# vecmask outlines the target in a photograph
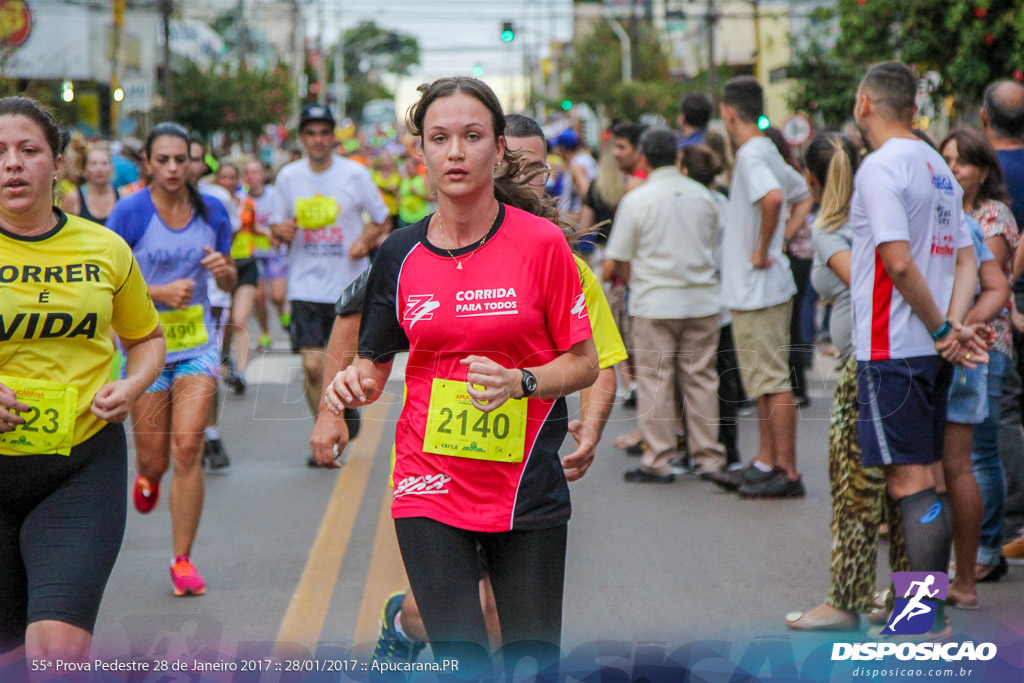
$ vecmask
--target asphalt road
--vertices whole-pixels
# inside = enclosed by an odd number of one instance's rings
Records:
[[[401,393],[401,382],[389,383],[390,399],[366,410],[363,434],[351,445],[341,471],[310,470],[305,466],[312,423],[302,395],[299,357],[275,352],[254,357],[247,396],[224,398],[220,428],[234,465],[229,473],[207,477],[206,506],[192,558],[209,585],[204,597],[175,598],[169,581],[170,529],[166,496],[147,517],[130,508],[126,538],[101,609],[95,637],[96,655],[118,659],[238,661],[246,656],[289,653],[298,662],[316,656],[364,663],[376,637],[377,616],[385,596],[406,586],[389,514],[389,454]],[[693,661],[694,680],[858,680],[853,662],[823,664],[830,642],[865,640],[864,633],[819,635],[788,632],[782,620],[788,611],[808,608],[822,601],[828,584],[830,503],[826,462],[831,359],[820,357],[812,379],[812,406],[800,411],[797,454],[808,492],[805,499],[777,501],[741,500],[689,475],[667,485],[626,483],[621,475],[637,463],[610,444],[635,426],[635,412],[616,407],[593,466],[583,480],[573,484],[562,651],[617,672],[610,680],[682,680],[682,661]],[[951,610],[957,638],[996,642],[1003,668],[949,680],[1017,680],[1024,663],[1024,568],[1014,566],[1002,581],[980,586],[982,610]],[[756,449],[757,425],[753,415],[741,423],[741,447],[746,461]],[[180,680],[231,680],[231,674],[201,674],[179,671]],[[329,681],[365,677],[357,672],[321,674]],[[288,671],[255,673],[262,680],[286,680]],[[879,585],[888,579],[886,566],[879,564]]]

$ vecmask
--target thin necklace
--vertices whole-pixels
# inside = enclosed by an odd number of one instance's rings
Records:
[[[443,243],[443,247],[450,257],[457,265],[457,270],[463,270],[463,262],[468,262],[485,243],[500,209],[500,202],[495,213],[488,225],[487,231],[481,239],[475,246],[467,258],[463,261],[458,259],[447,246],[447,241],[444,233],[442,216],[439,211],[437,212],[439,231]]]

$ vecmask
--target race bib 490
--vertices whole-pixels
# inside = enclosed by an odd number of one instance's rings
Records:
[[[0,433],[0,447],[20,453],[31,454],[43,454],[54,453],[66,456],[70,454],[73,439],[78,393],[77,389],[71,385],[41,380],[21,378],[0,375],[0,382],[15,391],[18,400],[29,407],[29,411],[19,414],[25,421],[11,431]]]
[[[168,352],[178,352],[202,346],[209,340],[203,317],[203,308],[201,304],[196,304],[185,309],[159,312],[159,317],[163,328]]]
[[[432,385],[424,446],[424,452],[473,459],[517,463],[524,459],[527,404],[527,399],[511,399],[493,411],[485,413],[473,406],[465,381],[439,379],[435,378]]]

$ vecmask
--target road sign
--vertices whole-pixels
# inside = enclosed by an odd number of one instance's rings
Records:
[[[782,132],[785,139],[791,146],[799,146],[809,140],[813,132],[813,128],[810,119],[805,115],[801,113],[797,113],[787,118],[782,128]]]

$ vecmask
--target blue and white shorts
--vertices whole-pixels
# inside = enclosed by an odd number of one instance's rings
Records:
[[[165,364],[157,379],[145,392],[150,393],[164,391],[169,391],[177,378],[188,376],[209,376],[215,378],[220,377],[220,351],[218,345],[211,345],[193,358]],[[126,375],[126,366],[123,361],[121,372],[122,380]]]
[[[858,397],[859,407],[858,434],[862,452],[862,462],[865,467],[912,464],[930,464],[942,459],[949,392],[954,367],[939,356],[925,356],[916,358],[858,361]]]

